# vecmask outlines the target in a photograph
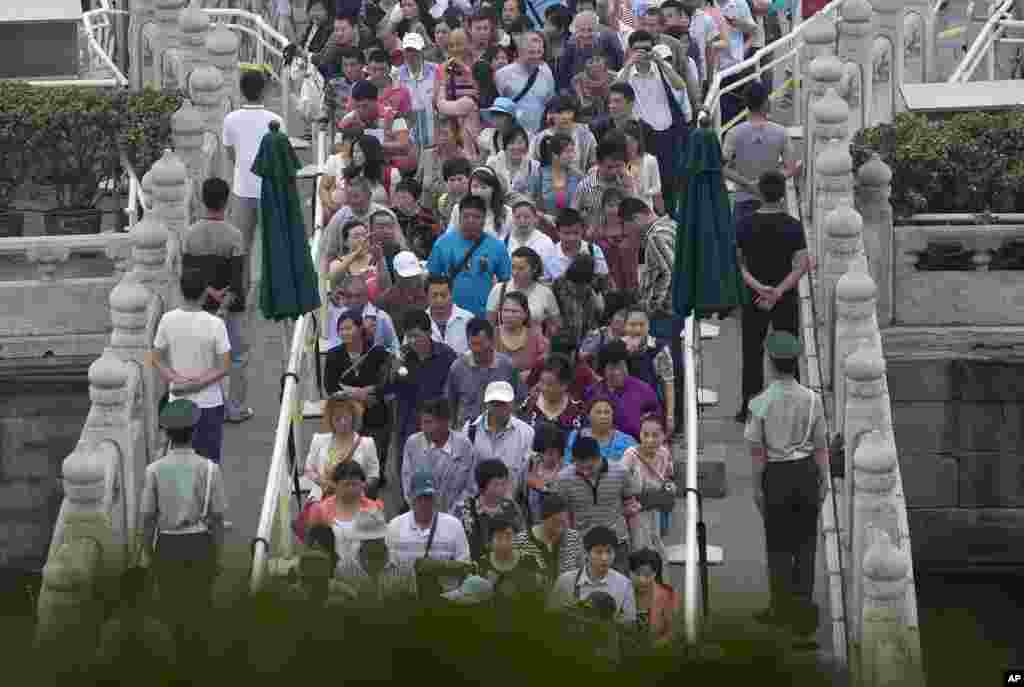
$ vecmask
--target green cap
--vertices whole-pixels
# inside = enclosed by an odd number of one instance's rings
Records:
[[[765,348],[771,358],[792,359],[799,357],[802,352],[802,348],[799,339],[791,333],[784,331],[776,331],[769,335],[765,342]]]
[[[202,410],[193,402],[186,399],[177,399],[166,404],[161,411],[159,418],[159,425],[165,429],[181,429],[194,427],[199,421]]]

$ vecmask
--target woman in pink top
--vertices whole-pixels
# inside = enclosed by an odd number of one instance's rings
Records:
[[[673,465],[671,453],[665,442],[664,421],[660,416],[648,415],[641,420],[639,445],[630,447],[625,450],[621,463],[627,470],[632,470],[645,489],[661,489],[666,481],[673,481]],[[632,550],[649,548],[657,552],[664,560],[665,549],[661,534],[663,524],[660,511],[656,510],[641,511],[639,503],[634,499],[626,510],[627,522],[630,532]]]
[[[530,311],[526,296],[519,291],[506,293],[499,307],[499,323],[496,339],[496,350],[509,355],[524,381],[529,377],[531,372],[542,365],[549,346],[548,340],[542,333],[540,327],[531,325]]]

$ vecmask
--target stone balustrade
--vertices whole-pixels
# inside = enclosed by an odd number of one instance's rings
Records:
[[[89,646],[103,617],[104,588],[137,554],[138,504],[146,467],[158,452],[157,403],[165,386],[145,361],[161,315],[176,302],[180,272],[171,257],[179,237],[187,187],[185,165],[169,150],[149,174],[155,209],[129,231],[131,265],[105,298],[112,328],[104,352],[89,368],[90,409],[75,450],[64,461],[62,472],[64,495],[51,543],[39,599],[36,639],[38,643],[57,642],[62,648]],[[171,231],[168,227],[168,218],[180,224]]]
[[[125,232],[86,235],[0,238],[0,282],[40,281],[49,282],[61,281],[65,279],[89,277],[93,278],[108,277],[116,281],[131,267],[131,239]]]
[[[898,324],[924,326],[979,325],[997,326],[1020,325],[1024,299],[1024,226],[992,225],[960,226],[931,226],[909,225],[894,227],[892,242],[893,321]]]

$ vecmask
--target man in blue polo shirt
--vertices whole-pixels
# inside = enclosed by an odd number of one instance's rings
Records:
[[[435,243],[428,260],[427,267],[430,274],[448,276],[452,285],[453,301],[460,307],[478,316],[485,316],[487,298],[494,283],[509,280],[511,276],[511,259],[503,242],[483,231],[487,208],[484,199],[472,195],[464,198],[460,203],[459,214],[459,230],[445,233]]]

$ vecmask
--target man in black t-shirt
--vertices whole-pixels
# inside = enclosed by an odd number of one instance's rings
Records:
[[[753,294],[753,302],[742,309],[742,402],[735,420],[745,422],[748,415],[747,402],[761,391],[764,385],[763,345],[770,323],[775,331],[786,331],[799,337],[798,320],[798,284],[802,275],[814,268],[813,258],[809,257],[802,223],[784,211],[786,178],[779,171],[768,171],[760,177],[758,187],[765,204],[753,215],[743,218],[737,226],[737,257],[744,281]]]

